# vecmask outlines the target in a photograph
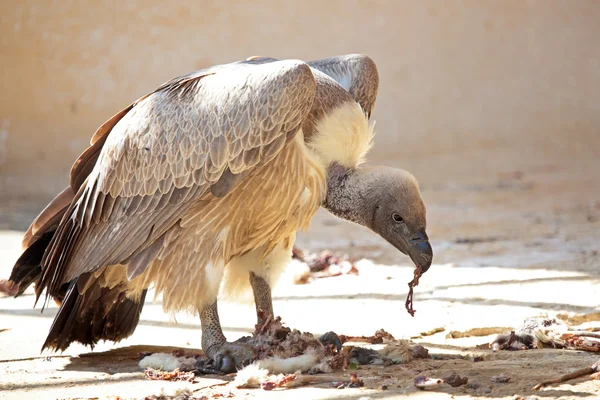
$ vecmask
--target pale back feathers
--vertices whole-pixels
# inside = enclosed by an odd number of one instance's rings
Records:
[[[174,80],[135,104],[112,128],[86,184],[81,187],[43,259],[44,276],[42,286],[49,285],[51,290],[78,275],[107,265],[124,263],[158,239],[169,230],[175,228],[182,215],[218,182],[226,169],[235,175],[270,162],[296,133],[311,108],[315,92],[315,83],[309,68],[300,61],[283,61],[257,65],[233,64],[217,67]]]
[[[178,229],[169,234],[158,256],[145,272],[131,281],[130,287],[136,293],[153,284],[158,293],[163,293],[163,308],[167,310],[198,309],[214,300],[218,294],[225,267],[235,258],[252,252],[256,254],[249,259],[261,261],[280,246],[290,255],[296,230],[307,226],[323,200],[326,189],[326,174],[318,159],[309,152],[300,132],[294,140],[279,153],[273,162],[262,167],[260,171],[243,180],[237,188],[224,198],[215,198],[208,195],[183,215]],[[304,193],[307,189],[312,194],[307,198]]]

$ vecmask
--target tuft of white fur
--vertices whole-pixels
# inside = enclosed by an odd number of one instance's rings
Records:
[[[233,385],[237,388],[253,388],[260,387],[261,383],[267,380],[269,376],[269,372],[267,369],[263,369],[254,363],[249,365],[238,371],[234,380]]]
[[[262,383],[270,380],[275,381],[279,380],[288,374],[295,374],[298,376],[305,372],[314,373],[328,373],[333,370],[327,360],[321,360],[313,353],[310,351],[305,354],[299,356],[283,359],[278,357],[261,360],[255,362],[238,371],[235,379],[233,383],[236,388],[255,388],[260,387]]]
[[[357,102],[347,102],[321,118],[316,125],[316,132],[308,145],[319,157],[326,167],[334,161],[348,168],[355,168],[364,162],[366,156],[372,145],[374,134],[374,124],[370,123],[367,116]]]
[[[318,358],[314,354],[309,353],[284,359],[279,357],[263,359],[255,362],[255,363],[260,369],[264,369],[274,374],[290,374],[298,371],[305,372],[316,366],[319,362]]]
[[[180,367],[181,363],[179,358],[167,353],[155,353],[150,355],[143,358],[139,363],[139,367],[143,369],[150,368],[160,370],[168,371],[172,371]]]

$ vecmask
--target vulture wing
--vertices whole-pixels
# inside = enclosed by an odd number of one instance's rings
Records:
[[[79,189],[93,169],[108,135],[120,119],[139,102],[148,96],[148,94],[131,105],[122,110],[107,121],[96,131],[91,140],[90,147],[85,150],[75,162],[71,168],[70,185],[66,188],[50,202],[46,208],[39,214],[29,227],[23,238],[22,245],[23,249],[27,249],[45,234],[55,231],[59,223]]]
[[[311,61],[307,63],[309,66],[324,73],[334,79],[349,92],[356,102],[360,104],[369,117],[374,107],[378,91],[379,79],[378,71],[376,65],[372,59],[364,55],[352,54]]]
[[[63,284],[80,275],[108,265],[124,264],[135,258],[144,258],[142,253],[163,236],[200,197],[207,195],[224,196],[255,167],[269,162],[298,131],[310,110],[315,96],[315,81],[309,67],[298,60],[270,61],[222,65],[174,79],[119,113],[98,130],[92,140],[92,144],[73,166],[70,187],[50,205],[61,213],[65,206],[64,199],[74,194],[43,256],[41,284],[36,288],[38,298],[45,287],[52,297]]]

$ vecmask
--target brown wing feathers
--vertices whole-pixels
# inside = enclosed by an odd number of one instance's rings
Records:
[[[23,254],[16,262],[9,280],[19,283],[18,295],[22,294],[32,283],[36,283],[36,293],[41,294],[40,280],[42,273],[41,263],[45,252],[51,242],[57,228],[73,201],[76,193],[85,182],[93,168],[109,133],[119,120],[133,107],[134,103],[118,113],[106,122],[96,131],[91,140],[91,145],[80,155],[71,168],[70,179],[70,185],[57,195],[32,223],[25,234],[22,243],[24,250]],[[57,294],[56,290],[54,297],[61,299],[65,296],[64,286]]]
[[[171,229],[176,229],[180,218],[193,203],[205,195],[227,196],[256,166],[268,163],[298,131],[309,112],[315,97],[315,82],[309,67],[302,62],[249,61],[250,65],[232,64],[194,73],[170,81],[117,114],[100,127],[92,138],[91,145],[72,166],[70,185],[35,220],[24,239],[26,249],[13,270],[11,280],[20,283],[20,293],[31,283],[35,283],[37,298],[46,289],[46,295],[64,300],[44,347],[64,349],[74,340],[91,345],[101,338],[115,340],[130,335],[139,319],[145,293],[139,298],[125,298],[127,282],[107,289],[93,272],[105,266],[133,263],[128,273],[130,279],[143,272],[161,247],[160,239]],[[215,79],[205,82],[201,79],[213,75]],[[231,74],[219,79],[220,73]]]
[[[69,186],[53,199],[31,224],[24,236],[22,244],[24,250],[37,240],[48,231],[55,230],[66,210],[72,201],[74,194],[70,186]]]
[[[241,121],[219,109],[214,113],[216,103],[225,102],[220,106],[226,110],[241,107],[229,91],[215,96],[212,91],[223,87],[220,81],[211,82],[207,90],[214,105],[200,103],[193,95],[204,87],[196,81],[209,75],[197,74],[176,80],[138,102],[131,108],[120,113],[100,128],[94,137],[96,141],[74,167],[73,185],[78,186],[82,173],[95,157],[102,166],[93,176],[88,174],[89,181],[80,187],[42,259],[43,273],[37,294],[46,286],[50,297],[66,282],[78,275],[103,266],[126,262],[151,244],[173,226],[192,200],[201,196],[220,178],[228,164],[234,173],[239,173],[262,162],[268,162],[297,130],[308,111],[306,100],[313,101],[315,87],[309,67],[297,65],[281,76],[289,97],[294,91],[305,104],[302,108],[294,109],[286,98],[275,89],[256,86],[252,94],[258,98],[245,97],[242,105],[249,108],[246,113],[242,108],[236,111],[243,114]],[[194,138],[200,151],[205,150],[208,154],[196,151],[186,160],[177,159],[184,153],[180,146],[190,134],[188,130],[197,126],[207,129],[200,133],[208,136]],[[145,189],[157,178],[166,178],[172,185],[168,193],[146,193]],[[126,136],[123,141],[105,142],[101,155],[97,156],[99,145],[120,121],[119,133]],[[234,89],[245,88],[252,76],[242,79],[233,75],[227,83]],[[235,149],[235,141],[242,141],[238,155],[230,154],[229,149]],[[207,119],[201,121],[196,109],[208,111]],[[300,79],[304,85],[293,86],[293,79]],[[144,136],[130,129],[147,129]],[[147,208],[140,214],[140,206],[146,204]],[[132,214],[129,206],[136,207],[136,212]],[[144,143],[151,141],[148,152]],[[166,145],[163,136],[170,135]],[[312,81],[312,87],[307,85],[308,79]],[[143,181],[132,180],[141,176]],[[249,124],[247,118],[255,118]]]
[[[338,56],[308,62],[309,66],[318,70],[328,75],[342,85],[361,106],[368,116],[370,116],[374,107],[378,91],[379,79],[378,71],[375,63],[372,59],[365,55],[359,54],[352,54],[348,55]]]

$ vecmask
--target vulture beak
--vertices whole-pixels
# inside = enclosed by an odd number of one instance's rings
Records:
[[[422,228],[418,230],[408,239],[402,235],[400,240],[395,243],[391,243],[403,253],[408,255],[415,264],[416,265],[420,265],[423,273],[427,271],[431,265],[432,261],[433,253],[428,237],[424,229]]]

